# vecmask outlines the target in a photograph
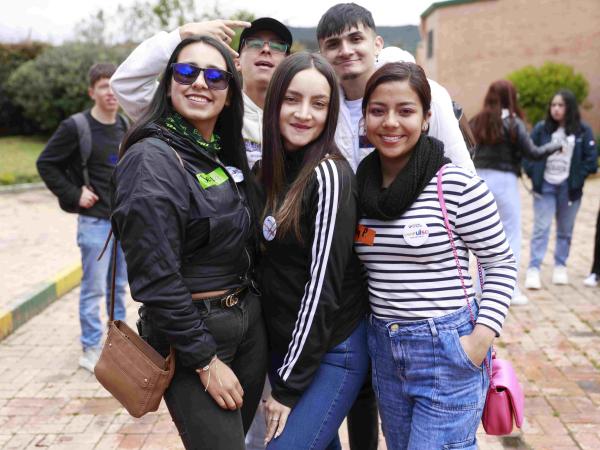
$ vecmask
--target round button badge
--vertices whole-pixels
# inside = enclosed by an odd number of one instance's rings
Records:
[[[263,236],[267,241],[271,241],[276,237],[277,226],[275,218],[272,216],[268,216],[264,218],[263,227]]]
[[[414,219],[407,222],[403,229],[403,238],[409,245],[413,247],[417,247],[422,245],[428,240],[429,236],[429,230],[427,224],[418,219]]]
[[[239,169],[235,167],[231,166],[226,166],[226,168],[230,175],[234,181],[234,182],[239,183],[243,181],[244,177],[243,172]]]

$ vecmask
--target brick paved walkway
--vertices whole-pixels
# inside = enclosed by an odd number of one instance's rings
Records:
[[[582,287],[581,281],[588,271],[591,260],[593,232],[600,194],[600,178],[595,178],[587,184],[582,208],[578,217],[569,264],[571,285],[559,288],[550,284],[551,264],[544,265],[542,279],[547,289],[528,294],[531,300],[530,305],[512,308],[502,339],[497,344],[500,355],[510,357],[518,371],[527,395],[526,422],[523,430],[505,438],[491,438],[480,433],[480,448],[484,450],[515,449],[583,449],[600,450],[600,288],[591,289]],[[76,367],[79,354],[77,308],[78,291],[74,290],[0,343],[0,448],[9,449],[164,449],[182,448],[169,417],[164,408],[142,419],[132,419],[102,389],[91,374]],[[0,235],[0,262],[16,260],[16,266],[28,268],[30,251],[15,252]],[[523,191],[524,227],[524,243],[529,239],[531,226],[531,201]],[[523,247],[523,266],[528,261],[528,249]],[[135,305],[130,301],[130,319],[135,316]],[[59,226],[39,217],[50,229]],[[73,230],[68,232],[68,245],[72,245]],[[29,280],[26,270],[19,281]],[[31,243],[38,241],[31,235]],[[548,254],[545,261],[552,261]]]
[[[0,310],[6,307],[8,303],[28,293],[38,284],[57,274],[61,270],[81,261],[76,241],[77,215],[64,213],[60,210],[56,198],[46,189],[0,195],[0,269]]]

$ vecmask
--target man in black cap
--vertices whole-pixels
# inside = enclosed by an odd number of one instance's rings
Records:
[[[243,135],[250,167],[262,156],[262,116],[267,87],[276,67],[289,53],[293,40],[289,29],[276,19],[265,17],[249,22],[233,20],[218,20],[188,23],[169,33],[163,31],[148,39],[138,46],[119,67],[111,79],[111,86],[125,112],[134,120],[140,117],[149,105],[158,84],[157,78],[165,67],[175,47],[185,38],[195,35],[209,35],[229,45],[235,34],[234,28],[245,28],[241,33],[238,50],[239,54],[231,50],[236,59],[236,64],[243,77],[244,113]]]
[[[292,42],[292,36],[289,30],[280,22],[272,18],[265,17],[254,20],[249,28],[245,28],[241,33],[238,50],[240,56],[237,61],[238,69],[241,73],[243,80],[244,106],[244,121],[242,134],[244,138],[249,165],[252,167],[262,154],[262,119],[265,99],[268,86],[275,69],[284,58],[289,55]]]

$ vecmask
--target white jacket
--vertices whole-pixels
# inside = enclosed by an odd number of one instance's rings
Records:
[[[431,116],[429,122],[429,135],[438,139],[444,143],[444,154],[455,164],[461,166],[475,173],[475,169],[465,143],[453,110],[451,98],[445,88],[436,82],[428,79],[431,89]],[[350,163],[355,171],[363,158],[373,151],[373,147],[359,148],[359,134],[364,134],[364,130],[354,129],[351,122],[350,113],[343,99],[340,105],[340,112],[335,137],[335,141],[342,153]],[[395,47],[387,47],[379,54],[377,63],[378,67],[388,62],[401,61],[414,62],[414,58],[407,52]],[[344,98],[343,90],[339,98]]]
[[[139,45],[118,68],[110,80],[112,89],[125,112],[134,120],[138,120],[148,107],[153,97],[158,85],[157,79],[164,70],[173,51],[181,41],[179,30],[177,29],[168,33],[163,31],[146,40]],[[243,96],[244,106],[244,116],[242,133],[246,149],[249,166],[252,167],[262,154],[262,123],[263,111],[244,92]]]

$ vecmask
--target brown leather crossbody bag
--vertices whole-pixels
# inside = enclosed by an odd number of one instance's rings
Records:
[[[138,418],[149,412],[156,411],[165,392],[173,377],[175,368],[175,355],[172,347],[169,355],[164,358],[124,322],[119,320],[114,320],[117,239],[114,237],[112,261],[112,276],[108,334],[99,359],[94,370],[95,375],[102,386],[110,392],[132,416]]]

